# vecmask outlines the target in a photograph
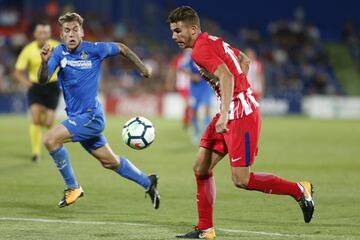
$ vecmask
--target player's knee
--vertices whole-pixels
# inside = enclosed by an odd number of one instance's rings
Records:
[[[43,138],[43,142],[45,146],[48,150],[54,150],[55,147],[56,149],[56,142],[55,138],[51,135],[52,134],[46,133]]]
[[[106,169],[115,170],[115,166],[113,164],[105,162],[103,162],[101,163],[104,168]]]
[[[233,180],[234,185],[239,188],[246,189],[247,189],[249,178],[243,177],[239,177],[233,176],[232,180]]]
[[[104,160],[100,160],[100,161],[102,165],[105,169],[115,170],[116,172],[117,168],[118,170],[119,164],[120,163],[111,161]]]
[[[201,160],[199,155],[198,157],[197,155],[197,160],[194,164],[193,166],[193,170],[195,174],[195,175],[200,176],[205,176],[209,174],[209,169],[208,167],[203,165],[204,161]]]

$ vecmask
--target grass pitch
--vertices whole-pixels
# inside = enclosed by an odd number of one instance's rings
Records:
[[[84,189],[86,195],[73,205],[62,209],[57,208],[64,187],[63,182],[49,155],[43,150],[41,162],[33,164],[30,160],[30,147],[27,134],[28,120],[25,116],[0,116],[1,135],[0,142],[0,239],[127,239],[174,239],[175,235],[190,231],[197,220],[195,196],[195,181],[191,167],[197,147],[191,144],[188,135],[182,130],[178,121],[152,119],[156,127],[157,135],[155,142],[147,149],[140,151],[133,150],[123,144],[120,138],[121,127],[126,118],[109,118],[105,134],[115,152],[127,157],[142,170],[147,173],[156,172],[160,178],[159,189],[162,198],[160,209],[155,211],[151,206],[149,199],[144,199],[143,189],[108,170],[102,169],[101,165],[77,144],[67,144],[78,180]],[[254,171],[271,172],[294,181],[308,179],[312,181],[315,187],[316,212],[311,224],[304,224],[300,209],[291,197],[270,195],[236,189],[232,184],[228,159],[226,158],[216,167],[217,197],[215,211],[215,222],[218,239],[360,239],[360,174],[360,121],[315,120],[299,117],[287,118],[263,118],[259,155],[253,167]]]

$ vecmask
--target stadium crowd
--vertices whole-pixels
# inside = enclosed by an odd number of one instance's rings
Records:
[[[359,30],[356,26],[355,21],[354,21],[350,19],[345,22],[345,23],[342,30],[342,39],[343,43],[347,46],[351,54],[351,55],[355,61],[358,70],[360,71],[360,32]]]
[[[296,13],[293,20],[271,22],[268,26],[267,35],[255,27],[241,27],[237,33],[230,34],[221,28],[219,24],[210,19],[204,19],[203,23],[204,29],[214,35],[218,34],[224,36],[229,43],[241,49],[248,47],[255,49],[264,66],[266,97],[283,98],[300,98],[305,95],[316,94],[341,94],[341,90],[330,65],[327,53],[322,45],[320,29],[306,22],[300,9]],[[160,39],[156,35],[136,30],[132,25],[126,22],[108,22],[103,16],[93,13],[82,13],[86,19],[85,30],[85,39],[92,41],[122,41],[135,50],[146,63],[151,65],[153,69],[153,78],[149,81],[140,77],[126,61],[118,58],[109,59],[104,65],[103,72],[102,91],[106,94],[112,94],[135,93],[144,91],[153,93],[165,91],[164,84],[171,58],[179,51],[175,45],[169,44],[170,39]],[[12,75],[16,58],[22,47],[32,39],[32,26],[39,20],[46,20],[52,25],[54,39],[58,39],[59,31],[57,24],[57,18],[61,12],[74,10],[71,4],[61,7],[51,2],[43,8],[32,14],[33,18],[24,18],[24,13],[15,8],[4,8],[0,10],[0,93],[19,92],[24,91],[15,81]],[[166,24],[165,19],[161,24]]]

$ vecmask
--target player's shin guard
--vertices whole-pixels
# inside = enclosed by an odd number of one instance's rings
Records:
[[[291,182],[281,178],[269,173],[259,173],[251,172],[247,188],[249,190],[255,190],[270,194],[289,195],[298,200],[301,198],[302,194],[301,190],[297,183],[295,182]]]
[[[32,123],[31,123],[29,128],[29,132],[31,144],[32,152],[33,155],[40,155],[41,147],[42,140],[41,139],[42,136],[41,127],[40,125],[36,125]]]
[[[213,209],[215,201],[216,196],[216,192],[215,179],[212,173],[208,174],[210,175],[202,176],[196,175],[197,189],[197,196],[198,220],[197,229],[203,230],[208,229],[213,227]]]
[[[149,177],[142,172],[128,160],[126,158],[120,157],[120,166],[118,170],[117,169],[117,173],[123,177],[135,182],[142,186],[146,189],[149,187],[150,183]]]
[[[51,152],[50,153],[54,161],[64,180],[66,184],[67,189],[74,188],[78,188],[78,183],[74,174],[73,167],[72,169],[70,158],[68,153],[65,147],[62,145],[61,147]]]

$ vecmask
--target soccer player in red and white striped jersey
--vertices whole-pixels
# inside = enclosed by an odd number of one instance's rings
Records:
[[[200,238],[211,239],[215,238],[215,234],[213,222],[213,210],[216,192],[215,187],[215,181],[212,170],[225,155],[229,154],[233,183],[238,187],[243,189],[260,191],[266,193],[292,196],[299,204],[303,212],[305,222],[310,222],[314,209],[314,203],[312,197],[312,185],[309,181],[293,182],[280,178],[270,173],[260,173],[250,171],[250,167],[254,162],[258,149],[258,141],[260,130],[260,116],[259,105],[252,94],[246,75],[249,68],[249,58],[239,50],[231,46],[218,37],[212,36],[205,32],[201,33],[200,20],[195,10],[187,6],[177,8],[171,12],[168,18],[173,38],[181,48],[193,48],[192,57],[202,75],[211,84],[221,103],[219,113],[215,116],[203,135],[194,165],[197,187],[198,223],[193,231],[176,237],[183,238]]]

